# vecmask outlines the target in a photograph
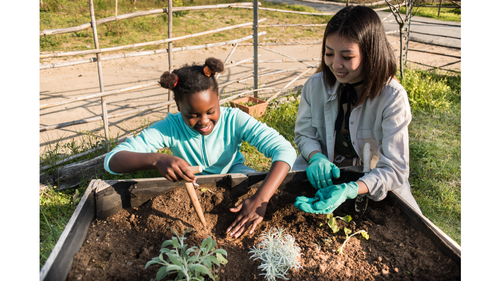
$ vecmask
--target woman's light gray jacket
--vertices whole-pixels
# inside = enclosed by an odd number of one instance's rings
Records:
[[[411,120],[411,112],[406,91],[396,80],[391,79],[390,83],[384,87],[379,95],[372,100],[368,98],[360,105],[353,109],[350,116],[349,129],[353,146],[360,159],[363,159],[363,148],[365,143],[370,143],[372,155],[370,165],[372,170],[360,179],[368,186],[369,192],[368,197],[378,202],[386,197],[388,191],[392,190],[400,195],[413,207],[419,212],[421,212],[411,192],[408,180],[409,176],[409,145],[408,126]],[[302,92],[295,129],[295,142],[300,153],[294,165],[293,170],[305,170],[308,164],[308,157],[310,153],[316,150],[326,155],[332,163],[335,157],[334,152],[335,131],[334,126],[338,111],[338,91],[340,84],[337,80],[333,88],[326,86],[323,80],[323,73],[321,72],[310,77],[304,85]]]

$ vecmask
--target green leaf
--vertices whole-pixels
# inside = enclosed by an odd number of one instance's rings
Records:
[[[334,215],[330,216],[329,221],[328,219],[328,224],[332,230],[334,232],[332,233],[336,233],[340,230],[336,222],[336,219],[332,216]]]
[[[176,236],[179,237],[178,233],[173,229],[170,227],[169,227]]]
[[[163,248],[164,248],[173,244],[172,240],[167,240],[163,242],[162,247]]]
[[[203,274],[209,275],[209,269],[206,267],[200,264],[193,264],[189,266],[189,270],[191,270],[199,272]]]
[[[179,247],[179,243],[177,238],[173,237],[172,239],[172,243],[174,244],[172,244],[174,248],[178,248]]]
[[[227,251],[221,248],[222,249],[218,249],[214,250],[214,252],[212,253],[219,254],[224,254],[227,258]]]
[[[207,258],[202,259],[201,262],[204,265],[208,268],[212,268],[212,262],[208,257],[211,257],[209,256],[205,257]]]
[[[188,258],[187,257],[187,262],[189,263],[193,261],[199,261],[199,256],[198,258],[195,254],[194,256],[192,256]]]
[[[160,253],[169,253],[173,254],[174,252],[170,249],[166,248],[162,248],[161,250],[160,248]]]
[[[367,240],[369,239],[369,236],[367,232],[366,231],[362,231],[361,233],[363,237]]]
[[[191,254],[192,253],[196,254],[197,250],[196,251],[196,247],[192,247],[188,249],[187,249],[185,253],[187,255]]]
[[[159,260],[163,262],[166,262],[163,257],[163,253],[160,253],[160,255],[158,257]]]
[[[152,260],[148,261],[145,267],[146,269],[149,265],[154,264],[161,263],[158,257],[154,257]]]
[[[344,228],[344,233],[345,231],[346,236],[350,235],[352,232],[353,231],[347,228]]]
[[[184,237],[188,232],[192,230],[192,228],[189,228],[185,230],[182,236]]]
[[[168,265],[166,269],[167,274],[168,273],[172,271],[174,271],[178,272],[182,271],[182,267],[177,265]]]
[[[223,257],[221,253],[217,252],[216,255],[217,260],[223,265],[227,264],[228,260]],[[224,254],[227,256],[227,253]],[[220,249],[218,250],[222,250],[224,249]]]
[[[202,188],[201,191],[203,192],[205,192],[209,189],[205,188]]]
[[[205,238],[202,243],[200,247],[200,248],[202,252],[207,252],[206,248],[209,243],[210,239],[209,238]]]
[[[180,257],[174,254],[170,253],[166,253],[172,263],[179,266],[182,266],[182,263],[180,259],[181,259]]]
[[[167,267],[166,266],[162,266],[158,271],[156,275],[156,279],[157,281],[162,279],[167,275],[166,271]]]
[[[220,266],[220,261],[215,257],[210,255],[208,256],[204,259],[208,259],[209,260],[218,266]],[[211,266],[207,266],[210,268],[211,268]]]
[[[341,218],[343,220],[347,223],[349,223],[352,219],[353,218],[349,215],[347,215]]]
[[[209,246],[209,247],[207,251],[208,252],[209,252],[214,249],[216,245],[216,241],[210,238],[209,243],[210,241]]]

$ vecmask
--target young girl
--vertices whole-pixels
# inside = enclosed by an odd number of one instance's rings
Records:
[[[325,30],[322,48],[322,61],[318,72],[309,78],[303,88],[295,129],[295,141],[300,153],[293,166],[293,170],[306,170],[309,181],[318,191],[315,198],[297,197],[295,206],[304,211],[314,213],[330,213],[347,199],[354,199],[360,194],[377,201],[384,199],[388,191],[392,190],[400,195],[416,210],[421,212],[411,193],[408,180],[409,174],[409,145],[408,126],[411,120],[411,112],[406,91],[394,78],[397,69],[395,56],[385,34],[383,26],[378,16],[372,9],[361,6],[349,6],[338,12],[329,22]],[[333,186],[332,177],[339,178],[339,166],[348,166],[357,165],[362,157],[364,143],[369,143],[371,147],[371,171],[357,181]]]
[[[117,146],[106,156],[104,164],[106,170],[114,175],[149,169],[157,169],[161,175],[171,181],[185,180],[192,183],[196,178],[188,168],[190,166],[204,166],[203,174],[248,173],[257,171],[244,165],[244,157],[239,150],[243,141],[247,141],[267,157],[271,157],[273,161],[269,172],[258,191],[251,197],[229,211],[240,212],[235,220],[227,230],[230,236],[238,237],[250,227],[250,234],[262,220],[269,200],[291,168],[296,156],[296,152],[289,142],[276,131],[238,109],[219,107],[218,85],[214,75],[224,70],[224,65],[219,59],[207,58],[204,65],[185,66],[170,73],[166,72],[160,77],[160,86],[174,91],[174,98],[179,112],[175,114],[168,114],[166,118],[153,124],[138,135]],[[169,147],[174,156],[157,153],[159,148]]]

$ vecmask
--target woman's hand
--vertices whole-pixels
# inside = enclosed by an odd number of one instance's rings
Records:
[[[169,180],[173,182],[184,180],[188,182],[192,182],[196,180],[195,176],[189,169],[190,165],[186,161],[181,158],[174,156],[163,154],[159,154],[158,158],[154,165],[162,176]]]
[[[249,227],[250,229],[249,233],[252,234],[258,224],[262,221],[265,214],[268,202],[264,200],[259,198],[254,195],[244,201],[234,208],[230,208],[230,212],[240,212],[236,219],[230,226],[227,230],[230,236],[237,238],[243,234]]]

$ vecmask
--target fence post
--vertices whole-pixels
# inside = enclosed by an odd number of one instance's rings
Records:
[[[442,3],[442,0],[440,0],[438,11],[438,14],[437,16],[439,19],[440,15],[440,11]]]
[[[173,14],[172,10],[173,8],[173,0],[168,0],[168,38],[172,38],[172,30],[173,26],[172,24],[173,18],[172,20]],[[173,65],[173,57],[172,52],[173,48],[173,44],[170,40],[170,42],[168,42],[168,70],[171,74],[172,71]],[[172,101],[172,94],[170,88],[168,91],[168,101]],[[168,111],[166,112],[170,113],[171,111],[171,105],[168,105]]]
[[[259,4],[258,0],[254,0],[253,3],[253,26],[254,32],[253,36],[254,54],[254,59],[253,57],[254,63],[254,89],[257,90],[258,88],[258,4]],[[254,93],[254,97],[258,99],[258,93],[256,90]]]
[[[106,103],[106,98],[101,96],[101,101],[102,115],[104,127],[104,133],[106,141],[106,146],[108,153],[110,149],[109,142],[108,121],[108,117]],[[99,49],[99,45],[97,33],[97,28],[95,20],[94,11],[93,1],[89,0],[89,4],[91,19],[91,23],[93,31],[94,43],[96,51]],[[97,61],[98,75],[99,80],[100,92],[103,93],[104,91],[103,77],[101,61],[101,54],[98,52],[96,52]]]

